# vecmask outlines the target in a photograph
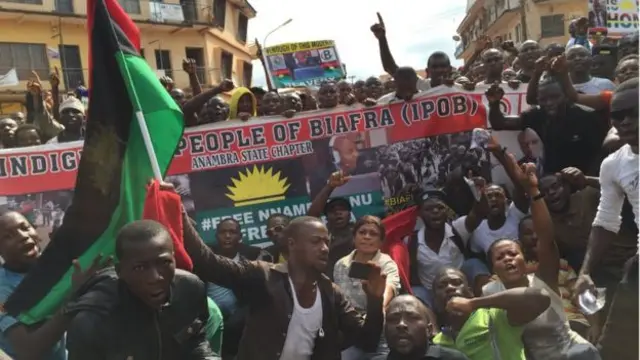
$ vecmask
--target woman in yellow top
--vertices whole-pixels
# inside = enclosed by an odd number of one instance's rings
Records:
[[[257,100],[251,91],[248,88],[240,87],[233,90],[229,104],[229,120],[239,119],[245,121],[246,121],[251,117],[255,117],[257,112]]]

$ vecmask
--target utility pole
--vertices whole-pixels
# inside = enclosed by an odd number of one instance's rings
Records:
[[[64,82],[65,90],[69,90],[70,85],[67,73],[65,57],[64,50],[64,43],[62,25],[62,17],[58,16],[58,30],[57,34],[54,34],[51,38],[57,37],[59,41],[58,42],[58,46],[59,56],[61,64],[61,69]],[[48,68],[47,71],[51,71]]]
[[[522,35],[523,41],[529,40],[528,39],[528,34],[527,17],[526,12],[527,0],[519,0],[520,4],[520,15],[521,19]]]

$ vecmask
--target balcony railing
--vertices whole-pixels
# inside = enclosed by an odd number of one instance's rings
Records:
[[[144,21],[158,23],[192,24],[196,23],[205,24],[212,24],[216,18],[210,0],[166,0],[162,2],[157,2],[146,0],[118,0],[123,8],[131,17],[135,21]],[[25,10],[32,13],[53,14],[57,16],[68,14],[86,16],[87,12],[86,0],[0,0],[0,11]],[[226,14],[227,18],[232,14]]]

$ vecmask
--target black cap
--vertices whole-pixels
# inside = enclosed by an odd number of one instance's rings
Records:
[[[328,200],[324,208],[324,214],[327,215],[334,207],[339,206],[343,206],[349,211],[353,210],[352,209],[351,205],[348,199],[341,197],[338,197]]]
[[[416,199],[416,204],[422,204],[428,200],[438,200],[446,204],[447,201],[446,196],[447,196],[445,192],[441,190],[437,189],[429,189],[431,190],[426,190],[419,194],[419,196],[417,200]]]

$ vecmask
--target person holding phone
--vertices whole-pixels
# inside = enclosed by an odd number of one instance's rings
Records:
[[[362,286],[362,281],[368,278],[371,271],[375,268],[371,263],[378,265],[386,276],[386,287],[383,297],[383,308],[385,308],[394,296],[398,294],[400,289],[400,282],[397,265],[390,256],[380,251],[384,238],[385,231],[384,226],[379,218],[371,215],[365,215],[357,220],[353,228],[355,249],[348,255],[340,259],[335,265],[333,274],[335,283],[341,288],[346,297],[359,312],[366,313],[367,303],[367,296]],[[354,345],[342,352],[342,360],[372,359],[376,356],[385,355],[389,352],[383,337],[375,353],[367,353]]]

